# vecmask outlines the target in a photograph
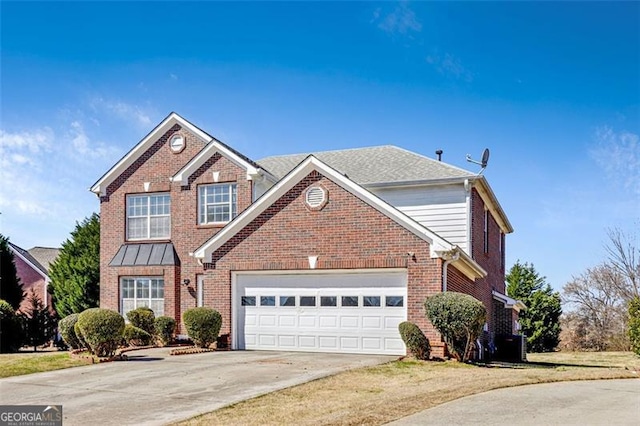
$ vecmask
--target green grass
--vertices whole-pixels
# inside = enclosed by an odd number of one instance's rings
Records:
[[[12,354],[0,354],[0,378],[3,378],[22,375],[56,370],[86,365],[92,363],[88,360],[71,358],[68,353],[53,352],[55,353],[48,352],[32,353],[23,352]]]

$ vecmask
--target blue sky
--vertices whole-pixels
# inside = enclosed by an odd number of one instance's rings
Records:
[[[520,260],[532,262],[556,289],[605,257],[606,229],[614,226],[633,233],[640,225],[640,2],[537,2],[267,2],[251,3],[191,2],[43,3],[1,2],[0,232],[22,247],[61,245],[77,222],[99,209],[98,199],[86,189],[172,110],[255,160],[271,155],[392,144],[433,157],[435,149],[444,149],[443,161],[474,171],[479,169],[464,160],[467,153],[477,158],[486,146],[492,151],[486,175],[516,231],[507,238],[507,265]]]

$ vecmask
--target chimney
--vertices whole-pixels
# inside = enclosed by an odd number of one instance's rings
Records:
[[[437,154],[437,159],[438,161],[442,161],[441,158],[442,158],[443,150],[439,149],[435,151],[436,156]]]

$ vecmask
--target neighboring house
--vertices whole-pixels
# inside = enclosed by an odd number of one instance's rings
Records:
[[[156,313],[180,319],[184,310],[197,306],[213,307],[223,315],[222,333],[233,349],[287,350],[393,354],[405,354],[406,350],[399,336],[398,324],[407,319],[418,324],[431,340],[435,355],[444,355],[444,344],[424,316],[423,302],[429,295],[448,290],[469,293],[483,302],[489,314],[484,340],[490,342],[497,333],[514,334],[520,303],[505,296],[505,235],[512,232],[511,225],[484,177],[394,146],[386,146],[267,158],[256,162],[230,148],[173,112],[167,117],[90,188],[101,200],[101,306],[124,313],[139,306],[150,306]]]
[[[32,288],[39,297],[44,305],[53,311],[53,307],[51,303],[51,298],[47,291],[50,280],[48,275],[50,266],[55,260],[59,254],[60,249],[56,248],[40,247],[34,247],[28,250],[25,250],[14,244],[9,241],[9,246],[14,255],[14,261],[16,268],[17,275],[20,279],[23,286],[23,290],[26,295],[21,304],[19,309],[23,311],[29,306],[28,297]]]

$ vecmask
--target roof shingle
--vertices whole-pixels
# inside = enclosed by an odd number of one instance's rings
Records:
[[[391,145],[311,153],[317,158],[361,185],[367,185],[385,183],[393,183],[474,177],[475,174],[459,168]],[[257,162],[261,167],[280,179],[306,158],[310,154],[296,154],[292,155],[267,157]]]

